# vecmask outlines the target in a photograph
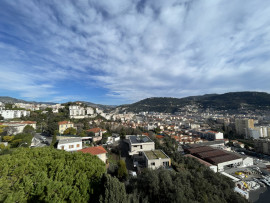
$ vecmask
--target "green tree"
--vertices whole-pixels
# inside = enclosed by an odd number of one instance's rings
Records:
[[[54,147],[55,143],[56,145],[57,139],[57,134],[60,133],[56,130],[55,130],[53,135],[51,145],[50,146]]]
[[[67,128],[63,133],[65,135],[76,135],[77,132],[75,128],[69,127],[71,128]]]
[[[11,135],[9,136],[8,134],[7,136],[3,136],[3,141],[8,142],[12,141],[14,138],[15,137]]]
[[[119,181],[118,179],[108,174],[104,174],[102,180],[102,184],[103,186],[101,190],[102,192],[100,196],[100,203],[126,203],[127,201],[127,197],[124,184],[120,182]]]
[[[29,147],[31,144],[33,137],[33,135],[24,133],[20,133],[15,135],[13,140],[9,143],[11,143],[11,147],[15,148],[18,147]]]
[[[128,175],[128,174],[125,161],[123,160],[119,160],[118,165],[117,177],[121,180],[126,180],[126,179]]]
[[[26,125],[23,130],[23,133],[34,135],[35,134],[35,130],[32,126],[28,125]]]
[[[0,156],[0,202],[95,202],[99,199],[100,193],[98,189],[101,188],[101,179],[106,170],[105,165],[99,158],[90,154],[79,153],[70,153],[60,150],[52,149],[48,147],[36,148],[31,149],[27,148],[19,148],[13,151],[12,154]]]
[[[4,150],[9,148],[9,146],[5,146],[4,144],[0,144],[0,151]]]
[[[2,125],[0,125],[0,134],[2,134],[3,133],[6,126]]]

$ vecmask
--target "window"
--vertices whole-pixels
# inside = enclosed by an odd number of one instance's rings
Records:
[[[70,149],[74,148],[74,145],[69,145],[69,149]]]
[[[77,144],[77,148],[81,147],[80,146],[80,144]]]
[[[152,162],[151,165],[154,166],[155,166],[155,162]]]
[[[169,166],[169,162],[163,162],[163,166]]]
[[[140,148],[141,149],[144,147],[141,145]]]

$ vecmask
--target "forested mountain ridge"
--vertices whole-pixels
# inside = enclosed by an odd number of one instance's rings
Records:
[[[148,111],[165,112],[172,113],[180,110],[188,105],[195,105],[199,108],[203,110],[207,109],[220,110],[232,110],[247,109],[252,110],[259,109],[270,110],[270,94],[263,92],[229,92],[231,93],[219,94],[208,94],[201,96],[193,96],[182,98],[158,97],[148,98],[132,104],[119,106],[123,110],[134,112]]]

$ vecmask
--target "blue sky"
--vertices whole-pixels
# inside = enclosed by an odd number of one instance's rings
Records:
[[[231,1],[221,0],[129,0],[69,0],[42,1],[36,0],[0,0],[0,95],[14,97],[28,100],[62,102],[80,100],[106,104],[116,104],[131,103],[149,97],[181,97],[211,93],[222,93],[234,91],[261,91],[270,92],[270,2],[265,0],[248,1],[244,0],[235,0]]]

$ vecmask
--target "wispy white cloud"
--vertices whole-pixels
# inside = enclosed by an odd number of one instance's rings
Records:
[[[24,96],[30,96],[40,97],[46,95],[53,100],[58,100],[65,97],[61,84],[68,81],[84,86],[96,86],[107,90],[103,96],[120,99],[124,102],[129,102],[152,96],[170,96],[179,97],[207,93],[248,90],[261,90],[270,92],[270,82],[267,78],[269,73],[270,37],[270,3],[264,0],[252,1],[239,0],[230,2],[223,0],[203,0],[199,1],[189,0],[157,0],[139,0],[127,1],[123,0],[59,1],[19,1],[1,1],[0,23],[1,29],[5,31],[0,33],[0,68],[2,75],[0,85],[1,89],[20,92]],[[71,92],[78,97],[83,96],[83,92]],[[8,71],[3,68],[7,66],[12,68]],[[23,75],[23,82],[18,76]]]

